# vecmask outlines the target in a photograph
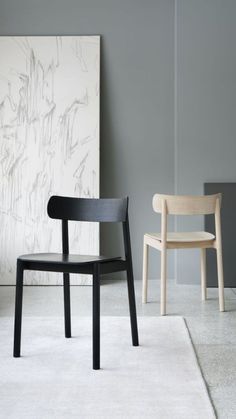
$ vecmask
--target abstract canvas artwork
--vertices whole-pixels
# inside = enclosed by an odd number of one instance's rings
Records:
[[[0,207],[0,284],[15,284],[16,257],[21,254],[39,252],[61,252],[61,221],[49,219],[47,215],[47,202],[51,195],[86,197],[99,197],[99,120],[100,86],[100,36],[51,36],[49,37],[0,37]],[[70,253],[99,254],[99,226],[95,223],[80,223],[70,222],[69,226],[70,238]],[[62,284],[62,274],[35,272],[26,272],[25,279],[26,284]],[[72,275],[72,284],[88,283],[89,277]]]

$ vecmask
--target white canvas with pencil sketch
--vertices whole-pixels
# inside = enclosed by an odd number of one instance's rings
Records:
[[[61,251],[61,226],[59,221],[49,219],[47,215],[47,201],[51,195],[87,197],[99,197],[99,113],[100,91],[100,36],[61,36],[35,37],[0,37],[0,144],[1,148],[0,159],[1,180],[0,185],[1,194],[0,209],[0,284],[15,284],[15,266],[17,256],[24,253]],[[99,254],[99,226],[95,223],[70,223],[70,253]],[[27,272],[25,278],[27,284],[60,284],[62,275],[53,273]],[[73,275],[72,283],[88,282],[88,277]]]

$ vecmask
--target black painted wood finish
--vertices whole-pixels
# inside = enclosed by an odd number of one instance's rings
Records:
[[[236,288],[236,266],[234,262],[235,256],[236,218],[235,216],[236,212],[236,183],[232,182],[226,183],[212,183],[204,183],[204,190],[205,194],[214,194],[219,192],[222,193],[221,219],[222,237],[223,266],[224,272],[224,287]],[[206,263],[207,269],[207,287],[218,287],[217,276],[216,251],[209,249],[207,251]],[[210,216],[205,216],[205,230],[215,234],[214,225],[214,217]]]
[[[120,199],[99,199],[79,198],[55,196],[52,196],[48,203],[48,214],[50,218],[65,220],[96,222],[125,222],[126,220],[128,204],[128,198]]]
[[[17,258],[17,264],[15,310],[14,343],[14,348],[13,353],[14,357],[20,357],[21,339],[22,308],[23,288],[23,278],[24,270],[29,270],[63,272],[64,304],[65,337],[70,338],[71,334],[70,284],[69,274],[74,273],[89,274],[93,275],[93,369],[100,369],[100,275],[114,272],[127,271],[127,276],[128,294],[131,326],[132,342],[135,347],[139,345],[134,285],[128,211],[128,198],[120,199],[89,199],[54,196],[50,198],[48,205],[48,215],[53,218],[62,220],[62,253],[45,253],[24,255]],[[122,222],[125,254],[125,258],[118,257],[73,255],[69,254],[68,220],[99,222]]]

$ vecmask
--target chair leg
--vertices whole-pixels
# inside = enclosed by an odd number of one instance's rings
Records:
[[[161,307],[160,311],[161,315],[166,315],[166,274],[167,256],[167,251],[165,247],[161,252],[161,295],[160,299]]]
[[[147,303],[147,296],[148,278],[148,262],[149,246],[145,243],[145,239],[144,237],[143,250],[143,280],[142,299],[142,303]]]
[[[219,245],[216,249],[217,257],[217,262],[218,280],[219,299],[219,309],[221,312],[225,311],[224,296],[224,284],[223,269],[222,250],[221,245],[219,248]]]
[[[129,264],[127,270],[127,276],[128,296],[129,302],[130,320],[131,324],[132,342],[133,346],[139,346],[138,330],[137,323],[136,305],[135,300],[134,280],[133,275],[133,271],[132,264]]]
[[[205,248],[201,248],[201,293],[202,299],[203,301],[207,299],[207,295],[206,278],[206,250]]]
[[[13,356],[16,357],[20,357],[21,341],[21,333],[22,315],[22,311],[23,289],[23,267],[21,262],[17,260],[16,288],[15,301],[15,312],[14,333],[14,343]]]
[[[66,338],[70,338],[71,336],[71,317],[70,298],[70,280],[69,273],[63,273],[63,281],[64,301],[64,312],[65,332],[65,336]]]
[[[99,264],[95,264],[94,266],[93,279],[93,369],[96,370],[100,369],[100,283],[99,268]]]

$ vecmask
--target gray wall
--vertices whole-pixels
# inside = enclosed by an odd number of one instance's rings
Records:
[[[176,81],[177,102],[176,111],[176,193],[203,194],[203,182],[219,182],[236,181],[236,50],[235,46],[236,34],[236,2],[232,0],[177,0],[176,17],[176,47]],[[177,262],[177,272],[178,282],[199,282],[200,272],[198,252],[190,250],[187,254],[179,251]],[[190,217],[184,223],[181,218],[178,222],[178,228],[194,228],[198,229],[202,227],[202,219],[193,221]]]
[[[50,0],[1,0],[0,35],[102,34],[101,76],[101,196],[130,196],[130,212],[135,274],[137,279],[141,278],[142,238],[144,232],[159,229],[159,218],[152,212],[151,199],[154,192],[203,194],[203,182],[208,181],[236,181],[235,161],[236,151],[235,129],[236,125],[236,51],[235,47],[236,31],[236,2],[232,0],[154,0]],[[199,260],[197,252],[188,250],[188,254],[179,252],[176,261],[176,274],[179,282],[199,282]],[[108,233],[107,226],[102,229],[102,238],[107,238],[106,245],[101,250],[113,253],[117,248],[113,235]],[[178,228],[202,228],[202,219],[193,220],[189,218],[185,223],[181,218],[177,223]],[[159,260],[152,251],[150,277],[159,277]],[[174,276],[173,259],[170,255],[169,278]]]
[[[135,277],[140,279],[142,260],[142,241],[143,233],[148,230],[156,230],[159,226],[158,218],[152,213],[151,202],[152,195],[157,191],[173,193],[174,189],[174,0],[118,0],[1,0],[0,21],[0,35],[15,35],[98,34],[102,35],[101,79],[101,196],[108,197],[130,195],[130,215]],[[106,226],[102,230],[102,238],[107,238],[107,244],[102,246],[102,250],[114,253],[117,247],[113,235],[109,234]],[[158,277],[158,264],[152,251],[152,265],[150,273],[152,277]],[[170,264],[170,276],[174,276]]]

